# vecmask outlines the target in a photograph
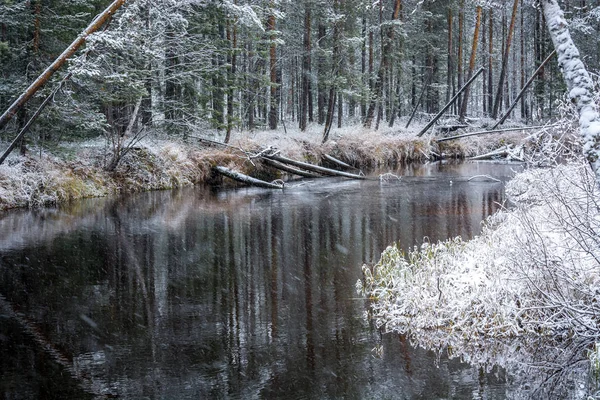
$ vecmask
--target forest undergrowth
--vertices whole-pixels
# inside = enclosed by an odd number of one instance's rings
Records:
[[[231,168],[252,176],[267,180],[282,179],[281,173],[263,166],[250,156],[269,146],[277,147],[282,154],[292,158],[320,164],[323,154],[329,154],[360,169],[390,168],[403,163],[433,161],[442,157],[462,158],[484,153],[507,144],[517,146],[522,142],[523,134],[498,134],[446,142],[438,144],[427,138],[417,138],[413,130],[403,133],[391,130],[369,131],[357,125],[332,131],[332,138],[321,145],[322,130],[316,125],[303,132],[291,128],[287,132],[275,131],[240,132],[233,136],[229,146],[215,145],[194,137],[173,139],[149,135],[138,142],[123,157],[114,171],[107,171],[106,167],[112,156],[109,145],[101,139],[84,142],[63,144],[50,151],[30,146],[30,151],[24,155],[11,155],[0,168],[0,210],[21,207],[35,207],[64,203],[83,198],[98,197],[121,193],[168,189],[198,184],[234,184],[214,175],[213,167],[219,165]]]

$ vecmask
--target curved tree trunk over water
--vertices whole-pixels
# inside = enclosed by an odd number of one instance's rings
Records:
[[[583,151],[597,178],[600,179],[600,119],[597,106],[594,101],[594,90],[593,83],[582,61],[578,50],[573,42],[563,13],[556,0],[542,0],[541,3],[549,32],[558,56],[558,61],[569,92],[569,96],[577,108],[579,115],[580,132],[583,142]]]

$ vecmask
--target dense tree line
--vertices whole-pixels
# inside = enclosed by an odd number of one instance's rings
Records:
[[[89,38],[84,49],[19,114],[1,136],[7,140],[15,130],[24,125],[35,108],[69,72],[69,81],[53,98],[51,104],[33,129],[35,137],[51,144],[63,138],[108,136],[117,154],[126,145],[121,138],[134,138],[150,131],[181,135],[218,130],[220,139],[228,140],[233,130],[275,129],[295,124],[303,131],[310,124],[322,124],[325,135],[334,126],[359,124],[376,129],[383,123],[392,125],[415,110],[424,121],[451,99],[479,66],[486,70],[447,112],[460,119],[500,117],[535,70],[553,49],[541,9],[529,1],[509,0],[474,2],[470,0],[365,0],[216,0],[130,0],[102,30]],[[70,42],[110,2],[106,0],[3,0],[0,4],[0,106],[4,109]],[[555,116],[554,101],[563,96],[565,88],[555,60],[540,71],[532,88],[521,100],[512,117],[527,122],[544,120]],[[562,4],[585,62],[592,71],[600,60],[600,9],[590,0],[568,0]]]

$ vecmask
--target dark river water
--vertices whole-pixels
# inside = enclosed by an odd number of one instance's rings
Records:
[[[418,165],[397,172],[403,179],[357,181],[333,178],[291,182],[283,192],[252,188],[217,190],[201,187],[79,202],[66,208],[8,212],[0,216],[0,399],[70,399],[93,398],[156,399],[505,399],[514,389],[501,369],[489,374],[456,360],[438,359],[433,352],[414,348],[397,335],[382,335],[365,319],[366,301],[358,297],[355,286],[363,263],[376,263],[385,247],[397,241],[404,250],[425,240],[435,241],[459,235],[466,239],[480,232],[481,221],[504,202],[503,183],[475,175],[489,175],[505,182],[519,166],[484,163]]]

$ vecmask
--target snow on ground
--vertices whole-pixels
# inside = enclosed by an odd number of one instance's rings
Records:
[[[381,329],[407,335],[414,344],[456,357],[490,370],[497,365],[507,368],[514,381],[540,392],[549,391],[555,393],[535,394],[530,398],[600,398],[599,381],[588,378],[600,371],[600,344],[600,320],[600,193],[594,174],[586,161],[580,159],[554,168],[530,169],[517,175],[507,186],[507,194],[514,205],[486,219],[481,235],[467,241],[457,238],[437,243],[426,243],[405,253],[396,247],[387,247],[376,267],[363,266],[364,280],[357,282],[357,289],[372,300],[369,315]]]

